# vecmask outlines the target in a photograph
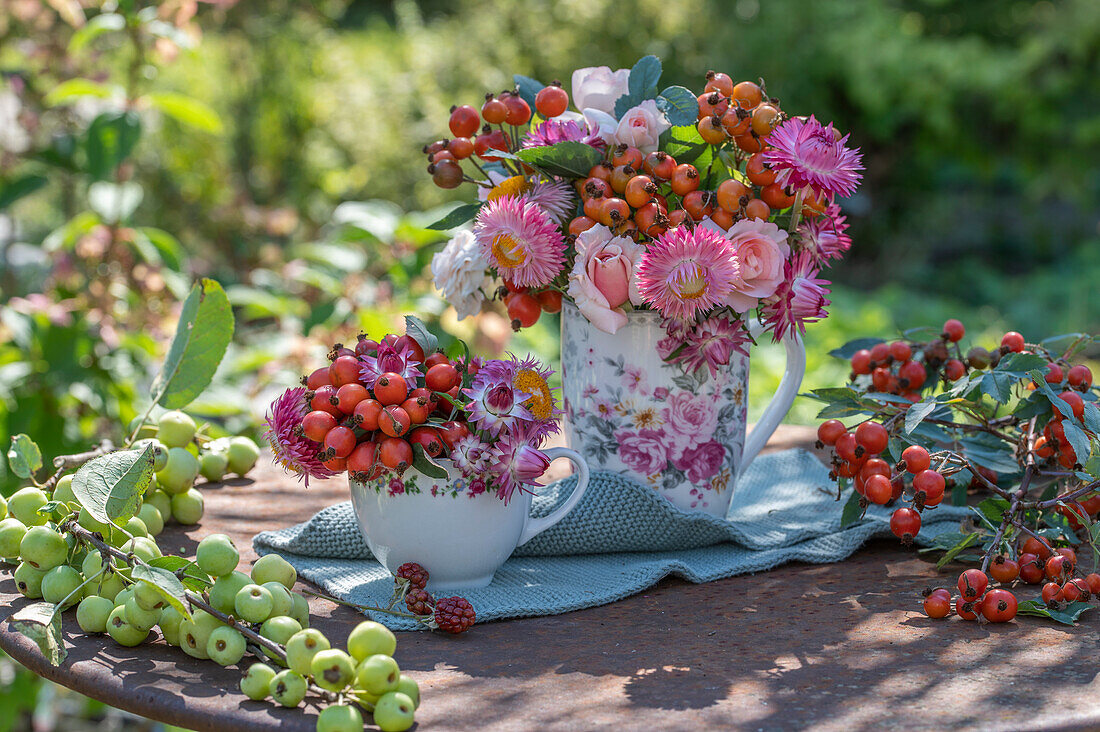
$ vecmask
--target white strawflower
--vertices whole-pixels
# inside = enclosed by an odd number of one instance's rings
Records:
[[[447,244],[443,250],[433,256],[431,267],[434,285],[455,309],[460,320],[478,314],[485,298],[481,288],[486,282],[485,271],[489,265],[485,258],[481,255],[477,241],[472,232],[468,230],[461,230]]]

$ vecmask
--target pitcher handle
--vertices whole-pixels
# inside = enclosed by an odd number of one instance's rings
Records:
[[[545,517],[536,518],[528,517],[518,543],[521,546],[562,520],[576,505],[587,488],[589,481],[589,470],[585,459],[578,453],[572,449],[561,447],[554,447],[542,451],[552,460],[561,457],[567,458],[576,466],[577,474],[577,482],[571,494],[564,504]]]
[[[783,339],[786,355],[786,364],[784,373],[777,391],[765,409],[752,431],[747,435],[738,472],[738,477],[744,472],[767,442],[790,409],[797,395],[805,373],[806,361],[805,347],[796,330],[792,329]],[[764,331],[764,324],[754,319],[749,327],[754,340]]]

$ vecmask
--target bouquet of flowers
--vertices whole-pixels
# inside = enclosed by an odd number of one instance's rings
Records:
[[[337,343],[329,354],[330,362],[302,378],[302,386],[285,390],[269,407],[266,436],[277,459],[289,471],[297,473],[308,485],[309,478],[326,479],[345,472],[360,482],[389,479],[391,493],[402,491],[401,476],[410,465],[428,476],[443,478],[448,473],[431,459],[450,459],[462,473],[469,496],[491,491],[506,503],[516,490],[527,490],[547,468],[551,460],[539,449],[546,437],[558,431],[556,398],[547,382],[553,371],[533,358],[482,360],[468,356],[453,360],[438,350],[437,339],[416,318],[409,316],[406,335],[388,334],[378,342],[361,333],[353,350]]]
[[[572,72],[572,98],[557,81],[547,86],[517,74],[515,89],[488,95],[480,110],[468,105],[453,107],[448,125],[454,137],[425,146],[434,183],[448,189],[469,181],[477,187],[479,202],[461,205],[432,227],[445,230],[462,227],[432,262],[435,285],[463,318],[477,313],[488,297],[503,297],[514,329],[530,326],[545,312],[558,312],[564,295],[597,327],[612,334],[625,324],[628,309],[651,308],[663,314],[668,335],[661,354],[691,370],[722,365],[751,341],[746,318],[754,311],[777,340],[826,316],[830,283],[819,276],[822,269],[844,256],[851,244],[837,198],[852,195],[861,180],[861,155],[840,132],[812,117],[789,117],[761,83],[734,80],[725,73],[708,72],[700,95],[676,85],[658,92],[661,62],[647,55],[630,69],[584,68]]]

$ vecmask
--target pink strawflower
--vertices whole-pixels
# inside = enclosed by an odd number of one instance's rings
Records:
[[[530,396],[516,390],[509,381],[486,379],[480,383],[476,382],[469,388],[462,390],[471,400],[465,407],[469,415],[469,421],[476,424],[478,428],[486,431],[494,437],[500,435],[502,431],[512,427],[519,421],[533,421],[533,416],[521,403]]]
[[[309,477],[324,480],[337,474],[325,466],[317,456],[323,449],[322,445],[307,438],[301,432],[302,419],[309,411],[304,396],[307,391],[305,387],[296,387],[285,391],[270,404],[266,419],[267,428],[265,436],[274,454],[275,460],[289,472],[297,473],[308,489]]]
[[[550,119],[537,124],[523,139],[520,147],[527,148],[546,146],[565,141],[577,141],[591,146],[600,150],[606,149],[607,144],[605,140],[596,133],[591,130],[587,122],[578,123],[578,121]]]
[[[764,162],[776,172],[776,182],[783,186],[799,191],[811,192],[817,196],[851,195],[861,181],[861,152],[846,147],[848,136],[838,137],[831,124],[823,126],[812,116],[807,118],[791,118],[783,122],[767,139],[771,149],[764,153]]]
[[[456,441],[451,451],[450,456],[456,467],[468,478],[474,478],[488,470],[491,452],[489,446],[482,442],[476,435],[470,434]]]
[[[801,224],[798,230],[803,248],[811,253],[818,266],[828,266],[831,260],[842,259],[851,246],[851,238],[845,233],[848,228],[846,217],[842,215],[839,205],[832,202],[821,215],[808,219]]]
[[[730,242],[719,233],[707,228],[676,227],[661,235],[642,256],[637,272],[639,293],[643,301],[659,310],[665,317],[691,320],[698,313],[726,300],[739,276],[739,266]]]
[[[748,357],[748,345],[751,340],[742,320],[733,320],[725,316],[715,316],[686,328],[675,325],[678,321],[669,321],[666,325],[672,325],[668,332],[668,338],[677,346],[683,345],[679,350],[672,349],[667,360],[679,364],[689,373],[697,371],[705,365],[710,371],[712,378],[717,376],[717,367],[728,365],[735,352]]]
[[[549,458],[543,453],[532,445],[521,435],[508,435],[504,436],[492,446],[492,465],[491,469],[499,498],[507,503],[517,489],[531,491],[526,486],[532,484],[543,474],[550,464]]]
[[[410,344],[405,343],[400,350],[387,343],[380,343],[375,355],[363,358],[360,368],[360,380],[369,389],[373,389],[379,377],[385,373],[396,373],[402,376],[410,390],[417,387],[416,379],[420,372],[417,368],[421,362],[415,357]]]
[[[547,285],[562,271],[564,264],[565,242],[559,227],[542,207],[517,196],[505,195],[484,204],[477,217],[474,232],[484,257],[495,264],[500,274],[522,288]]]
[[[573,188],[567,183],[559,181],[540,181],[533,184],[527,192],[521,196],[528,201],[537,204],[555,221],[560,224],[572,217],[576,203]]]
[[[828,298],[830,281],[817,278],[819,268],[810,251],[802,251],[786,264],[786,280],[777,291],[773,302],[764,308],[765,322],[773,331],[775,341],[780,341],[792,329],[797,330],[800,335],[805,335],[805,325],[827,317],[826,307],[831,303]]]

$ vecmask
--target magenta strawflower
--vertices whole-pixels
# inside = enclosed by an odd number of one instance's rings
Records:
[[[739,276],[739,268],[730,241],[712,229],[698,227],[693,230],[681,225],[663,234],[643,254],[637,271],[639,292],[643,300],[669,318],[692,319],[699,312],[726,300]]]
[[[576,204],[573,188],[567,183],[558,181],[540,181],[531,185],[528,191],[521,196],[528,201],[537,204],[559,224],[572,217],[573,210]]]
[[[558,419],[562,411],[557,408],[556,398],[548,382],[554,371],[532,356],[520,361],[513,353],[506,359],[496,359],[486,362],[475,378],[472,387],[475,391],[490,382],[510,384],[531,418],[519,417],[510,428],[514,431],[523,430],[536,444],[540,444],[544,438],[560,430]]]
[[[768,138],[769,150],[765,152],[763,160],[776,174],[776,183],[796,191],[808,191],[817,196],[851,195],[861,181],[861,153],[846,146],[848,135],[840,137],[830,124],[824,127],[811,115],[809,118],[790,118],[777,127]]]
[[[328,469],[317,457],[323,448],[320,444],[309,439],[301,433],[302,418],[309,412],[304,396],[307,391],[305,387],[296,387],[285,391],[270,404],[266,419],[267,429],[264,435],[270,445],[276,460],[289,472],[297,473],[308,489],[309,477],[323,480],[333,476],[337,473]]]
[[[416,388],[416,380],[419,373],[417,367],[421,363],[415,356],[410,344],[404,344],[400,350],[388,343],[380,343],[375,355],[363,358],[360,367],[360,380],[369,389],[373,389],[379,377],[385,373],[396,373],[402,376],[410,389]]]
[[[521,144],[523,148],[546,146],[565,141],[577,141],[591,146],[600,150],[606,149],[607,143],[601,136],[591,130],[586,122],[550,119],[537,124],[524,138]]]
[[[531,491],[527,486],[533,484],[543,474],[550,464],[549,458],[520,435],[506,434],[494,444],[492,449],[491,470],[499,498],[507,503],[517,489]]]
[[[516,390],[508,380],[485,379],[481,381],[475,381],[473,385],[462,392],[472,400],[464,407],[469,414],[469,421],[477,425],[478,429],[485,430],[495,437],[507,428],[511,428],[519,421],[533,421],[533,416],[521,403],[531,396]]]
[[[851,239],[845,232],[849,227],[837,204],[831,203],[821,215],[806,220],[800,225],[798,231],[803,249],[811,253],[818,266],[828,266],[831,260],[842,258],[851,246]]]
[[[547,212],[541,206],[516,196],[506,195],[485,203],[478,214],[474,232],[483,256],[495,264],[500,274],[520,287],[544,286],[562,271],[564,265],[565,243],[561,231]]]
[[[488,470],[491,455],[489,446],[482,442],[476,435],[470,434],[457,440],[450,454],[451,459],[464,476],[471,478],[478,476]]]
[[[815,322],[828,316],[825,308],[831,303],[828,298],[830,281],[817,278],[819,268],[810,251],[803,251],[786,264],[786,279],[777,291],[773,302],[764,308],[765,322],[773,331],[775,341],[779,341],[791,330],[797,330],[800,335],[804,335],[806,324]]]
[[[667,357],[670,362],[680,364],[689,374],[705,366],[709,369],[712,378],[716,376],[718,366],[728,365],[734,353],[739,353],[747,357],[750,338],[742,320],[721,316],[715,316],[689,327],[678,326],[676,321],[669,321],[668,336],[674,346],[683,346],[680,350],[670,349],[676,354]]]

